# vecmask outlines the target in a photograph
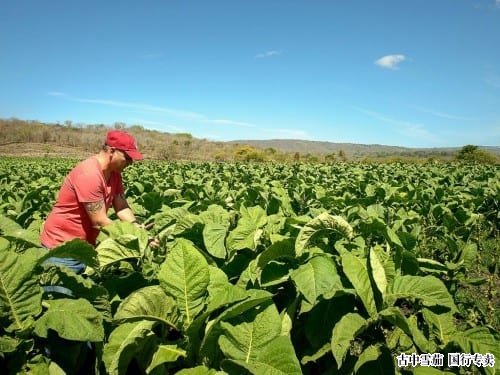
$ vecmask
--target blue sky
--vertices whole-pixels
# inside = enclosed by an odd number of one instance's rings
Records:
[[[196,137],[218,140],[282,138],[424,147],[460,146],[466,144],[500,146],[500,0],[402,0],[242,1],[125,1],[20,0],[2,1],[0,15],[0,117],[63,123],[67,120],[85,124],[122,122],[170,132],[189,132]]]

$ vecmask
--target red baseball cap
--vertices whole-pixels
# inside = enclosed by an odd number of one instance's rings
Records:
[[[112,130],[107,133],[105,144],[109,146],[124,151],[131,159],[136,160],[141,160],[145,157],[138,151],[135,139],[128,133],[122,130]]]

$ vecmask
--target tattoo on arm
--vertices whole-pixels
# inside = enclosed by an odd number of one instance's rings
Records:
[[[94,202],[84,203],[84,206],[88,213],[95,213],[102,209],[102,208],[104,204],[103,200],[99,200],[101,201]]]

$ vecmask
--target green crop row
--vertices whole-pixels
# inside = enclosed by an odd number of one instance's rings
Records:
[[[89,265],[83,276],[43,262],[50,256],[37,238],[44,219],[50,210],[63,179],[74,163],[66,160],[1,159],[0,165],[0,366],[10,373],[76,373],[78,368],[97,373],[190,374],[336,374],[465,373],[468,368],[450,367],[445,360],[441,367],[398,367],[397,357],[402,353],[473,353],[500,358],[498,272],[500,209],[500,167],[471,164],[387,165],[337,164],[333,165],[277,164],[171,163],[145,162],[132,165],[124,173],[127,200],[139,219],[152,226],[149,232],[128,223],[115,222],[101,230],[96,248],[76,239],[50,251],[50,255],[78,259]],[[74,296],[45,291],[43,287],[65,285]],[[479,362],[473,371],[493,375],[496,368]],[[159,239],[160,247],[150,247],[148,239],[152,235]]]

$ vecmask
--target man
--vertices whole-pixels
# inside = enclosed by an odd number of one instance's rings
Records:
[[[135,223],[136,219],[124,196],[121,172],[135,160],[140,160],[144,157],[138,150],[134,138],[123,130],[108,131],[103,149],[97,154],[79,163],[68,175],[63,183],[55,204],[44,225],[41,236],[41,242],[44,247],[51,249],[67,241],[77,238],[83,239],[94,246],[100,229],[113,221],[107,217],[107,211],[112,205],[120,220]],[[86,265],[74,259],[50,258],[50,263],[58,263],[67,267],[78,273],[83,273]]]

